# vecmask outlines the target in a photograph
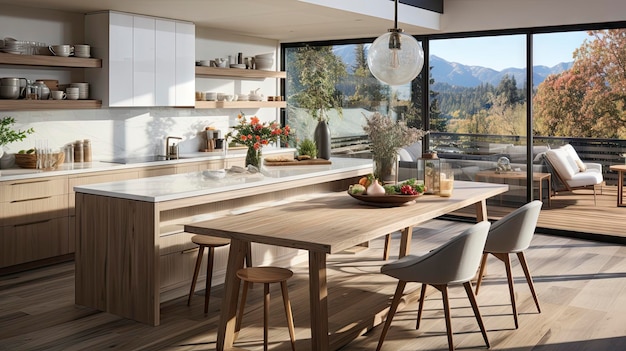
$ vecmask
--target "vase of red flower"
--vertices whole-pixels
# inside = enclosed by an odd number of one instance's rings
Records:
[[[290,127],[287,125],[281,128],[279,123],[275,122],[269,123],[261,123],[258,117],[254,116],[248,120],[242,112],[238,116],[239,123],[235,126],[231,128],[235,129],[227,134],[226,138],[247,147],[246,161],[246,165],[252,165],[260,169],[261,164],[262,147],[271,143],[275,143],[279,141],[288,141],[290,134]]]

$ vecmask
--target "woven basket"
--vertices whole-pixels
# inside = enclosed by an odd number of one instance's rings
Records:
[[[35,169],[37,168],[37,154],[15,154],[15,161],[18,166],[22,168]],[[64,153],[60,152],[61,153],[56,153],[48,154],[50,158],[49,166],[44,169],[55,169],[59,167],[59,166],[63,164],[65,158]]]

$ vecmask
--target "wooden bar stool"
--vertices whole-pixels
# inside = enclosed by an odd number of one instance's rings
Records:
[[[238,270],[236,274],[238,278],[244,281],[243,290],[236,323],[235,338],[241,327],[241,322],[243,315],[249,283],[264,283],[264,350],[268,351],[268,328],[269,316],[270,294],[269,285],[272,283],[280,283],[288,326],[292,349],[295,351],[295,333],[293,321],[293,317],[290,302],[288,295],[287,285],[286,281],[293,276],[293,272],[288,269],[277,267],[251,267]]]
[[[207,266],[205,288],[205,297],[204,314],[208,313],[208,307],[209,303],[212,277],[214,258],[214,251],[216,247],[226,246],[226,245],[230,244],[230,240],[225,238],[207,236],[205,235],[194,235],[191,239],[191,241],[199,246],[198,256],[197,256],[195,268],[187,304],[189,306],[194,293],[196,284],[200,269],[205,248],[209,248],[207,259]],[[252,267],[251,254],[251,246],[249,243],[246,255],[246,267]]]
[[[194,273],[187,303],[188,307],[190,305],[191,299],[194,293],[197,280],[200,269],[205,248],[209,248],[207,259],[207,266],[205,288],[205,295],[204,314],[208,313],[208,307],[209,303],[211,286],[215,248],[228,245],[230,244],[230,240],[225,238],[207,236],[205,235],[194,235],[191,239],[191,241],[199,246],[198,256],[197,256]]]

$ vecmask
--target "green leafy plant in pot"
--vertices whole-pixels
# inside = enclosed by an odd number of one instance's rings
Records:
[[[328,121],[327,111],[335,108],[341,117],[342,113],[342,99],[336,88],[341,78],[347,76],[346,66],[339,57],[334,54],[331,47],[307,47],[298,48],[294,64],[299,73],[297,79],[301,89],[293,97],[296,106],[304,109],[314,118],[318,121],[315,131],[314,139],[317,145],[318,157],[325,159],[330,159],[330,132]]]
[[[0,157],[3,155],[5,146],[11,143],[24,140],[28,134],[33,134],[35,129],[31,128],[24,130],[14,129],[13,126],[16,123],[14,117],[4,117],[0,119]]]
[[[300,143],[298,149],[298,155],[301,156],[308,156],[312,159],[318,158],[317,157],[317,147],[316,143],[312,140],[308,138],[306,138],[301,142]]]

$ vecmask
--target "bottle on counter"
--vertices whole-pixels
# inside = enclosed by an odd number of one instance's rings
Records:
[[[92,154],[91,143],[89,139],[84,139],[83,144],[83,162],[91,162],[92,160]]]
[[[74,161],[74,147],[73,143],[69,143],[64,146],[65,160],[66,163],[73,163]]]
[[[74,144],[74,162],[76,163],[80,163],[84,162],[84,150],[83,141],[81,140],[76,140]]]

